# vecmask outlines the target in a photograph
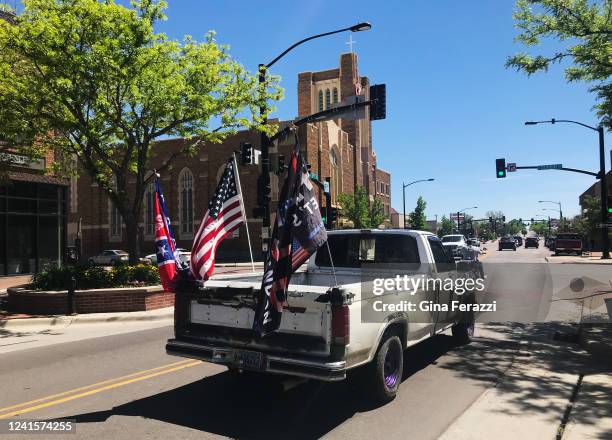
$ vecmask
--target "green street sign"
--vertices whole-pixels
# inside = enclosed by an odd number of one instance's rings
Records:
[[[538,165],[537,168],[539,170],[559,169],[563,168],[562,167],[562,164],[551,164],[549,165]]]
[[[310,179],[315,180],[317,180],[318,182],[319,178],[318,175],[316,173],[310,172],[309,175]]]

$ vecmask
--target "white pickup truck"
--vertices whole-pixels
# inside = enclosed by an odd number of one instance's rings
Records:
[[[434,305],[472,304],[474,296],[469,293],[458,294],[444,289],[422,289],[414,295],[402,289],[373,294],[373,279],[392,279],[400,271],[414,277],[434,276],[443,279],[471,276],[445,249],[438,237],[428,232],[401,230],[343,230],[329,232],[328,242],[330,251],[324,246],[310,258],[306,269],[293,274],[288,293],[288,307],[284,310],[279,331],[259,339],[252,330],[257,295],[261,286],[261,274],[235,275],[214,277],[202,286],[184,289],[176,293],[175,314],[175,338],[168,341],[166,349],[169,354],[227,365],[233,372],[256,371],[333,381],[345,379],[348,370],[364,365],[373,397],[379,401],[390,401],[397,392],[402,377],[403,350],[451,327],[453,336],[461,343],[469,343],[474,331],[474,312],[444,310]],[[418,298],[431,306],[427,310],[370,312],[385,296],[393,303]],[[330,254],[334,265],[333,269],[330,263]]]

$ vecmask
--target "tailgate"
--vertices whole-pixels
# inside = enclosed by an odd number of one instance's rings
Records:
[[[322,356],[327,356],[330,352],[331,328],[331,308],[328,302],[317,301],[326,291],[327,287],[291,285],[288,295],[289,307],[284,310],[279,331],[260,339],[256,338],[252,329],[255,313],[255,297],[259,291],[259,283],[214,281],[209,283],[196,294],[192,294],[187,297],[177,293],[177,301],[181,301],[188,311],[184,316],[188,319],[187,325],[183,327],[185,335],[204,341],[236,347],[273,352],[288,352]]]

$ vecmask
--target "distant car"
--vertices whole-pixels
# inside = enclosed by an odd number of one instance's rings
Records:
[[[189,265],[191,257],[191,253],[189,250],[182,248],[177,248],[178,254],[179,252],[179,257],[183,263]],[[150,254],[140,259],[141,263],[148,264],[157,265],[157,254]]]
[[[515,252],[517,248],[517,244],[514,238],[509,236],[505,236],[507,237],[502,237],[499,241],[499,245],[498,250],[501,251],[505,249],[511,249]]]
[[[578,255],[582,255],[583,246],[582,239],[581,235],[576,233],[559,233],[556,238],[554,242],[554,249],[555,255],[559,255],[560,253],[564,253],[569,254],[574,253]]]
[[[481,244],[479,239],[475,237],[472,237],[468,239],[468,242],[471,243],[472,246],[480,247]]]
[[[537,237],[527,237],[525,241],[525,249],[532,247],[539,248],[539,241]]]
[[[88,259],[90,265],[115,265],[125,263],[127,263],[129,259],[129,255],[126,251],[120,250],[104,250],[99,254]]]
[[[467,242],[464,236],[460,234],[453,234],[449,235],[446,235],[441,238],[442,244],[446,250],[450,252],[455,258],[460,258],[463,254],[463,248],[468,248]]]
[[[517,243],[517,247],[519,247],[523,245],[523,238],[519,235],[515,235],[514,238]]]
[[[552,251],[554,251],[555,247],[555,243],[556,237],[547,237],[545,240],[545,246],[549,248]]]

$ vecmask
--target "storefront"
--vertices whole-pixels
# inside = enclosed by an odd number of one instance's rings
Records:
[[[47,183],[54,180],[32,175],[28,180],[12,180],[5,186],[0,184],[0,276],[34,273],[48,266],[56,266],[61,263],[66,239],[66,208],[67,186],[58,183]]]

